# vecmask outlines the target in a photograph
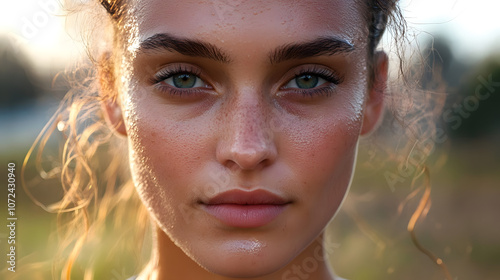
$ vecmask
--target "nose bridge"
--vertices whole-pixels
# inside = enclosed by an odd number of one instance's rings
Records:
[[[234,95],[231,101],[227,105],[224,111],[226,111],[224,124],[223,143],[222,160],[225,164],[234,163],[243,169],[252,169],[263,163],[269,163],[274,160],[276,152],[274,141],[274,136],[269,125],[271,112],[270,107],[265,101],[262,96],[254,92],[242,92]]]
[[[243,146],[247,146],[250,148],[253,146],[258,146],[265,143],[269,135],[267,135],[267,121],[268,115],[262,101],[255,97],[248,96],[241,98],[235,102],[233,112],[230,117],[229,121],[231,122],[230,128],[232,132],[236,144]]]

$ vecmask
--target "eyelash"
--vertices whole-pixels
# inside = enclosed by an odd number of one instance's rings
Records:
[[[192,96],[203,92],[206,88],[201,89],[199,88],[194,88],[182,89],[174,87],[167,85],[160,84],[167,79],[175,75],[182,74],[187,74],[194,75],[200,79],[204,82],[204,80],[200,78],[201,73],[198,68],[190,67],[186,67],[181,65],[177,65],[173,68],[169,69],[161,69],[158,73],[154,75],[150,81],[151,84],[155,86],[158,90],[162,91],[174,96],[180,96],[184,94],[188,94]]]
[[[299,77],[307,74],[316,76],[325,80],[330,85],[316,87],[311,89],[289,88],[284,88],[282,85],[281,89],[298,93],[304,96],[312,97],[316,96],[331,96],[336,86],[342,83],[343,79],[336,73],[328,69],[313,66],[313,67],[301,69],[298,73],[296,73],[292,79],[287,80],[287,83]],[[181,89],[170,86],[162,85],[161,82],[175,75],[182,74],[191,74],[196,76],[201,79],[199,69],[190,67],[183,67],[181,64],[171,69],[161,69],[150,81],[157,89],[175,96],[180,96],[184,94],[196,95],[197,93],[201,93],[204,89],[197,88]]]
[[[331,85],[320,86],[310,89],[288,88],[283,88],[281,89],[292,90],[304,96],[310,97],[319,96],[327,96],[327,97],[332,95],[335,88],[337,86],[343,82],[343,78],[333,71],[318,67],[314,66],[313,67],[302,69],[296,74],[295,74],[293,78],[287,81],[288,84],[292,80],[304,75],[308,74],[317,76],[323,79],[328,83]]]

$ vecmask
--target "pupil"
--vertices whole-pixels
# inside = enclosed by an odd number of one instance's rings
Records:
[[[181,88],[190,88],[194,86],[196,82],[196,76],[195,76],[188,74],[178,74],[173,77],[173,82],[176,87]]]
[[[317,86],[319,80],[317,76],[313,76],[308,74],[304,75],[303,75],[296,78],[296,82],[299,88],[308,89],[313,88]]]

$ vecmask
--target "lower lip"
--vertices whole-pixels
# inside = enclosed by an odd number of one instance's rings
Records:
[[[284,211],[286,204],[278,205],[270,204],[250,205],[228,204],[219,204],[217,205],[204,205],[204,209],[223,223],[228,226],[242,228],[252,228],[264,226],[275,219]]]

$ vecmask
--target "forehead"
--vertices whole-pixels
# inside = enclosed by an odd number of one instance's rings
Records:
[[[275,0],[271,1],[249,0],[198,0],[194,1],[136,0],[134,14],[138,28],[138,39],[141,41],[158,33],[167,33],[181,37],[187,37],[210,41],[221,44],[226,40],[243,43],[256,41],[269,42],[279,40],[290,41],[313,38],[320,36],[334,36],[352,43],[363,41],[367,33],[367,24],[361,7],[356,0]]]

